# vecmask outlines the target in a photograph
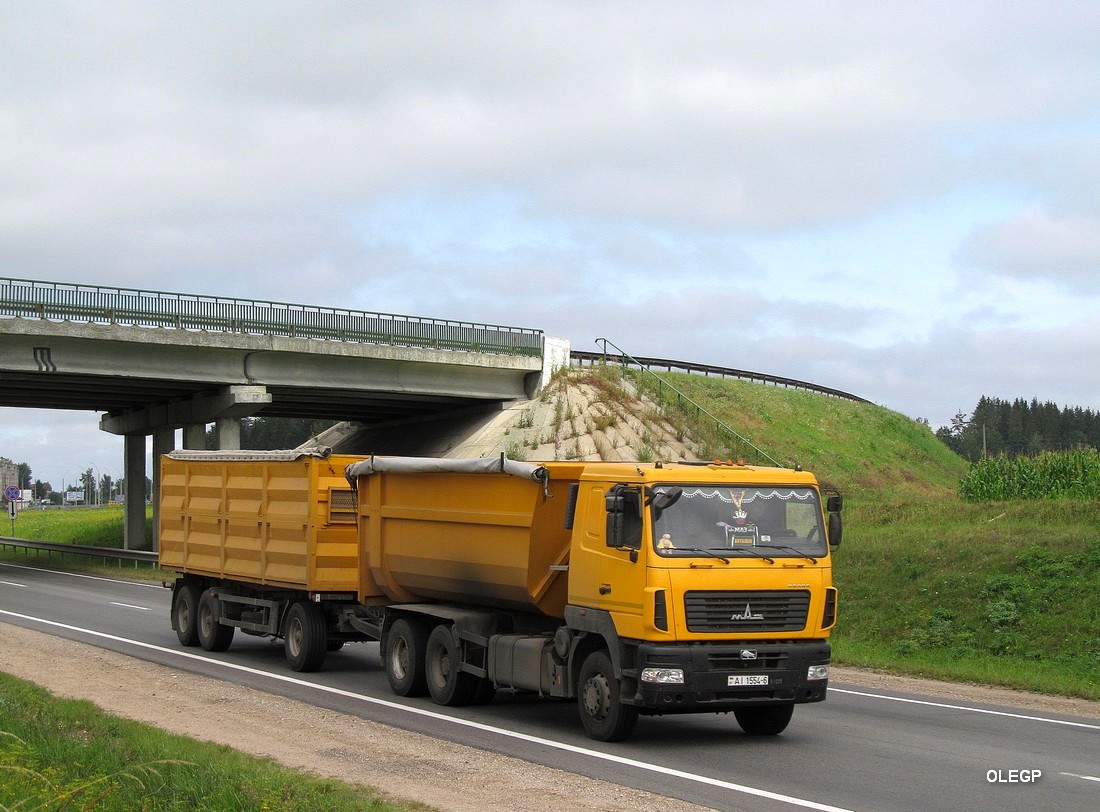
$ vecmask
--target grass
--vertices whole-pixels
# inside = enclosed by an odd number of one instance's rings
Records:
[[[114,504],[105,506],[93,507],[30,509],[20,511],[14,525],[14,537],[60,543],[69,543],[118,549],[123,548],[123,510],[121,505]],[[146,506],[146,537],[143,549],[152,549],[152,506]],[[2,525],[6,536],[11,529],[10,522]]]
[[[15,538],[48,542],[119,549],[123,549],[123,512],[120,505],[97,507],[33,509],[21,511],[15,522]],[[64,555],[52,552],[30,551],[26,552],[0,548],[0,560],[31,564],[46,563],[53,569],[82,572],[147,581],[158,581],[175,576],[158,568],[142,564],[136,566],[131,562],[106,564],[100,560],[83,555]],[[146,548],[151,548],[152,507],[147,508],[148,542]],[[5,529],[8,536],[11,529],[10,523]]]
[[[272,760],[250,756],[224,746],[201,742],[164,732],[150,726],[106,715],[90,702],[60,699],[29,683],[0,672],[0,810],[41,810],[94,809],[103,812],[206,809],[320,812],[337,811],[407,812],[427,807],[387,802],[375,791],[282,768]]]

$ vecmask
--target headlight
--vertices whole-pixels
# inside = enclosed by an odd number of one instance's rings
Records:
[[[808,668],[807,680],[810,681],[824,680],[828,679],[829,673],[829,665],[813,665]]]
[[[684,684],[684,673],[683,669],[677,668],[644,668],[641,673],[641,681],[648,683],[671,684]]]

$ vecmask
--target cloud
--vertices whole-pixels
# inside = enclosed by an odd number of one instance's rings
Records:
[[[977,229],[960,247],[959,260],[963,265],[978,268],[993,274],[1060,285],[1073,291],[1094,295],[1100,292],[1100,216],[1073,214],[1055,215],[1045,209],[1035,208],[1014,215],[998,223]]]

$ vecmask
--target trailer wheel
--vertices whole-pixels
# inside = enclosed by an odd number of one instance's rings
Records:
[[[199,646],[199,639],[197,629],[197,616],[201,593],[198,586],[190,583],[185,583],[176,591],[172,608],[172,617],[177,636],[181,644],[188,647]]]
[[[422,696],[428,692],[424,668],[424,660],[429,630],[425,623],[413,618],[401,618],[394,622],[386,635],[384,660],[388,680],[392,690],[396,695],[409,697]]]
[[[472,674],[460,670],[461,660],[459,649],[451,629],[447,624],[440,624],[433,629],[427,641],[425,664],[425,671],[429,692],[437,704],[448,706],[461,706],[471,704],[478,686],[478,679]]]
[[[218,652],[228,650],[234,635],[234,627],[221,624],[218,619],[220,615],[219,603],[212,589],[206,589],[199,600],[196,626],[199,643],[204,650],[211,652]]]
[[[738,723],[746,734],[756,736],[779,735],[787,726],[793,716],[794,704],[739,708],[733,711]]]
[[[583,662],[579,675],[578,704],[582,723],[588,736],[596,740],[608,742],[625,740],[632,733],[638,719],[637,708],[622,703],[619,681],[615,678],[611,661],[607,653],[601,650],[590,653]]]
[[[298,601],[291,606],[287,616],[284,635],[284,645],[287,660],[293,670],[299,672],[311,672],[319,670],[323,664],[327,653],[327,635],[326,620],[323,612],[317,604],[306,601]]]

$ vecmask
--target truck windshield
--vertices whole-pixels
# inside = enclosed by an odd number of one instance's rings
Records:
[[[662,510],[654,510],[653,543],[658,554],[676,557],[718,554],[727,556],[740,550],[747,556],[790,557],[813,558],[826,555],[826,544],[817,491],[811,488],[767,487],[732,487],[658,485],[653,488],[658,493],[682,488],[682,495]]]

